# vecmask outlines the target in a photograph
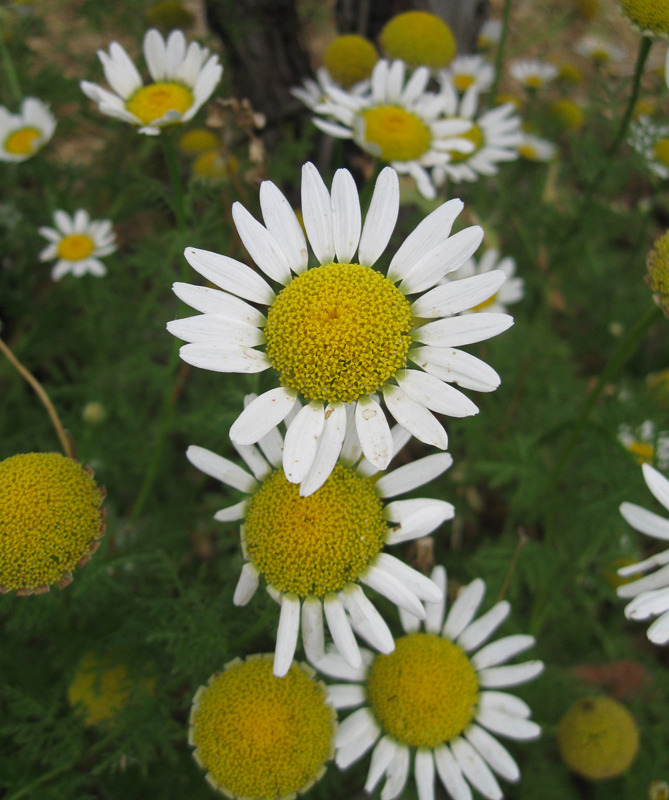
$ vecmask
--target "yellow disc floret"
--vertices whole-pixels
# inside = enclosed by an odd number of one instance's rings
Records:
[[[146,12],[146,18],[149,25],[158,27],[166,31],[170,31],[176,29],[185,29],[193,25],[195,21],[195,16],[177,0],[164,0],[155,5]]]
[[[185,133],[180,137],[178,147],[180,151],[186,155],[198,155],[210,150],[216,150],[219,145],[219,140],[214,132],[206,128],[196,128]]]
[[[666,316],[669,316],[669,230],[667,233],[656,241],[647,258],[647,267],[648,273],[646,280],[654,294],[654,299],[663,310]]]
[[[623,11],[633,25],[645,33],[650,33],[663,36],[669,35],[669,0],[619,0]]]
[[[359,35],[343,35],[336,38],[327,48],[323,57],[324,65],[333,79],[344,88],[348,88],[370,77],[374,66],[379,58],[377,50],[370,41]]]
[[[23,156],[32,155],[36,150],[38,142],[42,135],[41,131],[35,128],[29,127],[25,127],[11,133],[6,139],[4,145],[5,151],[13,155]]]
[[[229,796],[248,798],[252,800],[276,800],[306,789],[322,776],[333,749],[335,726],[332,709],[327,703],[323,685],[314,681],[308,672],[294,663],[285,677],[278,678],[273,675],[271,656],[231,664],[223,673],[213,677],[206,688],[201,688],[195,696],[191,716],[190,743],[196,746],[195,758],[207,772],[210,782]]]
[[[190,90],[179,84],[167,82],[159,82],[139,89],[127,103],[125,108],[145,125],[160,119],[169,111],[176,111],[183,115],[193,105],[194,99]]]
[[[561,757],[571,770],[591,780],[604,780],[623,774],[632,764],[639,746],[639,730],[633,717],[623,705],[609,697],[588,697],[577,701],[561,719],[558,726],[557,737]]]
[[[478,682],[475,670],[462,649],[447,639],[432,634],[414,633],[396,640],[395,651],[388,655],[377,656],[372,665],[367,680],[367,693],[373,712],[384,731],[400,742],[410,746],[432,748],[459,735],[473,718],[478,696]]]
[[[431,13],[420,11],[409,11],[397,15],[387,22],[379,36],[380,45],[389,57],[401,59],[411,66],[425,66],[436,69],[446,67],[456,55],[457,48],[455,40],[449,27],[441,18]]]
[[[583,112],[576,103],[568,99],[564,98],[554,101],[550,106],[550,113],[565,129],[575,131],[580,130],[584,123],[584,116]]]
[[[281,291],[269,310],[265,329],[267,355],[280,376],[282,385],[298,390],[309,400],[341,401],[349,403],[377,390],[406,365],[412,322],[409,303],[401,292],[379,272],[361,265],[333,263],[306,271]]]
[[[665,138],[661,138],[656,141],[653,147],[654,154],[658,161],[665,166],[669,167],[669,139]]]
[[[480,150],[484,143],[484,134],[482,130],[475,122],[470,129],[466,133],[458,135],[458,138],[467,140],[472,142],[474,146],[474,150],[468,153],[457,152],[453,151],[450,152],[450,163],[461,163],[470,159],[474,154]]]
[[[282,469],[273,472],[250,501],[245,522],[246,539],[249,555],[268,583],[283,592],[290,592],[303,597],[310,595],[322,597],[329,592],[339,591],[350,581],[355,581],[382,548],[387,527],[383,517],[383,507],[369,480],[338,464],[324,485],[308,497],[300,497],[298,485],[288,482]]]
[[[63,238],[58,245],[58,256],[69,261],[79,261],[89,256],[95,249],[95,244],[91,238],[84,234],[71,234]]]
[[[458,92],[463,93],[474,84],[475,80],[474,76],[470,74],[463,73],[459,73],[452,76],[452,80],[453,84]]]
[[[17,455],[0,462],[0,586],[4,591],[19,589],[24,593],[68,581],[71,570],[81,562],[87,560],[103,530],[104,514],[101,508],[103,496],[88,471],[74,460],[58,454],[31,453]]]
[[[376,106],[361,113],[357,123],[359,131],[358,137],[360,146],[372,153],[383,161],[409,161],[419,158],[430,148],[432,137],[430,130],[421,119],[414,114],[399,106]]]

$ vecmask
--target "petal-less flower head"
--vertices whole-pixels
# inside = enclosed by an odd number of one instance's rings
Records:
[[[369,586],[396,604],[424,618],[423,601],[438,600],[442,593],[431,581],[391,555],[381,552],[386,544],[394,545],[427,535],[454,515],[451,503],[425,498],[384,502],[424,484],[443,473],[453,463],[449,454],[431,455],[378,477],[376,469],[362,455],[354,427],[350,427],[339,462],[334,467],[322,458],[322,449],[300,489],[287,481],[281,468],[283,441],[276,427],[259,442],[262,453],[254,446],[236,447],[253,474],[202,447],[190,446],[186,456],[197,468],[247,495],[244,500],[215,514],[219,521],[244,520],[240,533],[245,561],[233,599],[236,605],[246,605],[256,592],[262,575],[271,594],[281,605],[274,668],[279,677],[290,667],[297,643],[301,617],[302,640],[309,660],[316,661],[323,656],[324,638],[323,612],[337,649],[351,665],[360,667],[360,655],[353,629],[383,653],[391,652],[394,645],[390,630],[358,584]],[[341,407],[332,414],[334,430],[341,433],[354,410]],[[393,433],[395,453],[409,440],[409,435],[397,425]]]
[[[210,97],[221,78],[222,68],[216,55],[209,56],[209,50],[193,42],[187,46],[183,31],[173,30],[166,42],[157,30],[151,29],[145,34],[143,46],[145,60],[154,83],[145,86],[139,73],[123,47],[113,41],[108,52],[98,51],[111,92],[96,84],[85,81],[81,82],[81,90],[97,104],[101,113],[112,116],[139,127],[139,133],[158,135],[163,127],[190,120]]]
[[[552,102],[549,107],[550,115],[565,129],[571,131],[577,131],[582,128],[585,120],[584,114],[580,107],[573,101],[567,98],[561,98]]]
[[[665,181],[669,176],[669,125],[657,123],[643,115],[631,125],[630,130],[629,142],[636,151],[645,159],[647,167],[656,175]]]
[[[621,425],[617,436],[618,440],[635,459],[640,464],[655,463],[662,469],[669,467],[669,435],[665,432],[658,432],[654,423],[650,420],[646,420],[635,429],[628,425]]]
[[[185,254],[191,266],[224,291],[178,283],[173,287],[176,294],[203,315],[168,322],[168,331],[190,343],[181,348],[182,359],[195,366],[216,371],[251,373],[274,368],[282,385],[261,395],[244,410],[229,432],[233,443],[244,445],[255,444],[292,411],[300,393],[307,401],[290,426],[282,459],[288,480],[299,484],[310,471],[319,448],[326,448],[335,464],[347,426],[338,430],[345,404],[356,402],[355,414],[347,416],[356,429],[365,457],[381,470],[386,468],[392,455],[392,438],[387,418],[373,394],[381,392],[389,413],[409,432],[424,442],[446,450],[447,433],[430,411],[461,417],[478,413],[475,405],[449,382],[480,391],[493,391],[500,379],[485,363],[455,348],[499,334],[513,323],[512,318],[498,313],[450,317],[483,301],[498,290],[503,276],[498,271],[447,287],[436,285],[445,274],[460,267],[478,248],[484,231],[471,226],[450,237],[451,227],[464,204],[454,199],[434,210],[403,243],[392,259],[386,276],[372,268],[389,242],[399,211],[399,185],[396,171],[386,167],[379,176],[363,227],[358,193],[350,172],[337,170],[330,193],[315,167],[308,162],[303,168],[302,212],[307,235],[321,266],[309,269],[305,235],[290,204],[274,184],[266,180],[259,191],[264,227],[237,202],[231,211],[242,241],[259,268],[276,285],[283,286],[278,295],[265,279],[246,265],[219,254],[187,247]],[[267,316],[246,301],[269,308]],[[410,361],[419,369],[407,368]]]
[[[501,39],[502,27],[502,21],[498,19],[487,19],[481,27],[477,37],[477,47],[481,49],[486,49],[498,43]]]
[[[553,80],[558,76],[558,70],[556,66],[552,64],[535,60],[524,60],[515,62],[510,67],[510,72],[513,77],[527,89],[537,89],[542,87]]]
[[[293,662],[284,678],[277,678],[272,671],[273,655],[254,655],[243,661],[238,659],[226,664],[222,672],[214,674],[195,694],[190,715],[189,744],[196,748],[192,754],[199,766],[207,771],[206,778],[211,786],[229,797],[250,800],[286,800],[307,791],[325,774],[327,762],[333,758],[337,726],[335,709],[329,700],[323,683],[315,680],[315,671],[306,664]]]
[[[84,565],[99,546],[99,540],[105,531],[104,490],[96,485],[91,471],[74,460],[56,453],[31,453],[12,456],[0,462],[0,592],[16,591],[20,596],[48,591],[50,586],[57,585],[62,588],[71,582],[74,568]]]
[[[521,157],[531,161],[542,162],[548,162],[555,158],[557,151],[557,147],[553,142],[529,133],[523,133],[522,138],[517,147],[518,152]]]
[[[645,35],[665,37],[669,36],[669,0],[620,0],[621,9],[634,28]]]
[[[109,220],[91,221],[88,212],[79,208],[71,218],[64,210],[54,211],[54,220],[55,228],[43,227],[39,229],[40,234],[51,243],[40,253],[40,261],[49,261],[58,259],[51,272],[52,279],[57,281],[70,272],[77,278],[89,273],[100,278],[106,274],[106,268],[99,259],[116,251],[116,235]]]
[[[621,568],[618,572],[623,577],[654,571],[642,578],[618,587],[617,592],[619,597],[632,600],[625,608],[625,617],[634,620],[646,620],[653,617],[658,617],[650,626],[647,632],[648,639],[655,644],[663,645],[669,642],[669,548],[638,563]],[[630,525],[638,531],[655,539],[663,541],[669,540],[669,519],[635,504],[625,502],[620,505],[620,513]],[[647,462],[642,467],[645,482],[656,499],[665,509],[669,510],[669,480]]]
[[[463,313],[494,312],[507,313],[507,306],[517,302],[524,297],[524,282],[522,278],[514,277],[516,266],[515,258],[507,257],[500,259],[498,251],[494,249],[489,249],[483,254],[478,263],[472,258],[459,269],[451,273],[446,277],[445,281],[454,280],[469,279],[475,276],[489,273],[493,270],[499,270],[506,275],[506,279],[498,291],[480,304]]]
[[[625,56],[625,51],[621,48],[596,36],[585,36],[575,44],[574,49],[580,55],[591,60],[597,64],[603,64],[611,62],[619,62],[623,60]]]
[[[379,59],[379,55],[373,44],[362,36],[351,34],[340,36],[333,40],[327,48],[323,56],[323,64],[335,82],[346,89],[370,78],[374,66]]]
[[[414,67],[423,66],[433,69],[445,68],[453,59],[457,50],[455,39],[448,25],[437,15],[422,11],[408,11],[395,16],[388,21],[379,35],[379,42],[383,50],[390,59],[399,59]]]
[[[353,139],[363,150],[388,163],[399,173],[412,175],[421,194],[432,199],[436,194],[428,172],[433,165],[448,162],[453,152],[471,153],[473,149],[472,142],[460,136],[471,129],[471,122],[464,119],[446,119],[444,113],[444,98],[426,89],[431,76],[426,66],[416,69],[407,82],[405,63],[399,60],[391,63],[382,58],[375,66],[371,80],[371,90],[361,94],[348,93],[334,86],[329,87],[327,100],[313,108],[317,115],[313,123],[326,133],[337,138]]]
[[[428,605],[424,632],[419,631],[419,620],[404,612],[401,619],[407,635],[396,640],[396,650],[387,656],[364,652],[362,667],[352,669],[337,653],[329,653],[314,666],[326,676],[350,682],[327,687],[337,709],[361,707],[340,724],[336,741],[336,763],[342,770],[363,756],[375,744],[365,788],[370,793],[385,774],[386,778],[381,800],[392,800],[401,794],[409,774],[411,755],[415,750],[414,770],[419,800],[434,798],[435,769],[449,796],[456,800],[471,798],[470,784],[490,800],[497,800],[503,796],[493,772],[509,781],[518,781],[521,774],[513,758],[492,734],[518,740],[531,740],[540,736],[540,727],[529,719],[530,709],[521,699],[498,690],[525,683],[543,672],[543,661],[533,661],[510,665],[505,662],[534,645],[534,637],[525,635],[508,636],[482,647],[510,612],[509,602],[501,601],[478,619],[474,619],[485,592],[485,583],[478,578],[461,591],[444,622],[445,601]],[[432,579],[441,586],[445,598],[446,572],[440,565],[433,570]]]
[[[662,309],[665,315],[669,318],[669,230],[656,241],[647,258],[647,267],[648,273],[646,280],[654,294],[655,301]]]
[[[0,161],[22,162],[36,154],[52,137],[56,127],[56,120],[47,104],[35,98],[25,98],[22,103],[20,112],[16,115],[12,114],[4,106],[0,106]]]
[[[465,55],[454,58],[446,72],[458,92],[463,93],[473,85],[481,92],[487,91],[491,88],[494,78],[494,67],[487,62],[483,56],[477,55]]]
[[[219,137],[211,129],[205,128],[196,128],[188,131],[181,136],[179,140],[178,147],[179,151],[185,155],[190,156],[196,156],[219,147],[220,143]]]

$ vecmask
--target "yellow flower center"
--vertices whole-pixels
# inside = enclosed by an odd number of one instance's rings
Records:
[[[568,99],[562,99],[553,102],[550,107],[551,114],[564,128],[575,131],[580,129],[584,122],[584,115],[581,109],[572,101]]]
[[[660,237],[655,243],[647,257],[647,267],[648,273],[646,280],[654,294],[656,300],[664,311],[665,315],[669,315],[669,230],[664,236]]]
[[[589,779],[599,780],[612,778],[622,774],[630,767],[637,753],[639,742],[639,732],[635,720],[625,707],[611,697],[589,697],[577,701],[562,718],[559,723],[557,735],[560,754],[570,769]]]
[[[360,35],[344,35],[338,37],[329,45],[324,54],[323,59],[324,65],[333,79],[343,87],[348,88],[361,81],[370,77],[374,66],[378,60],[379,56],[376,49],[372,43]]]
[[[538,75],[527,75],[524,79],[523,84],[528,88],[534,89],[543,86],[544,82],[543,78]]]
[[[484,144],[484,135],[482,130],[475,122],[469,131],[456,137],[458,138],[470,140],[474,145],[475,149],[471,153],[450,152],[451,163],[461,163],[470,159]]]
[[[205,181],[217,182],[229,180],[231,173],[235,172],[237,165],[236,160],[231,156],[227,158],[223,157],[217,148],[200,154],[193,163],[192,168],[193,174],[197,177]]]
[[[362,112],[360,118],[363,124],[362,139],[360,144],[382,160],[387,162],[396,161],[410,161],[418,158],[430,148],[432,137],[430,130],[421,119],[414,114],[398,106],[377,106]]]
[[[210,150],[217,150],[219,143],[218,138],[214,132],[205,128],[197,128],[184,133],[179,140],[179,150],[186,155],[198,155]]]
[[[569,64],[565,64],[560,67],[558,74],[558,79],[564,83],[568,84],[575,85],[581,82],[583,78],[582,72],[575,65]]]
[[[4,146],[5,151],[13,155],[31,155],[37,150],[37,143],[42,135],[41,131],[35,128],[27,127],[15,131],[8,136],[5,141]]]
[[[649,31],[656,34],[665,35],[669,34],[669,0],[620,0],[623,10],[633,24],[645,31]]]
[[[322,597],[329,592],[338,592],[350,581],[355,581],[382,548],[387,528],[383,515],[383,506],[369,480],[338,464],[324,485],[309,497],[300,497],[298,485],[288,482],[282,470],[273,471],[250,501],[245,522],[245,532],[249,556],[268,582],[282,592],[290,592],[302,597],[310,595]]]
[[[452,77],[453,83],[458,92],[465,92],[468,88],[474,84],[475,79],[472,75],[466,74],[457,74]]]
[[[165,0],[156,4],[146,12],[146,18],[149,25],[160,27],[166,31],[170,31],[176,29],[186,29],[195,23],[195,16],[179,2],[176,0]]]
[[[634,455],[638,464],[652,463],[655,451],[653,445],[650,443],[636,440],[626,446],[626,447],[630,453]]]
[[[211,680],[208,686],[199,690],[195,697],[191,717],[190,743],[196,746],[195,757],[216,785],[229,796],[259,800],[286,797],[306,788],[321,777],[332,751],[335,726],[331,707],[327,703],[324,688],[294,663],[285,677],[277,678],[272,675],[272,658],[258,658],[244,662],[237,662]]]
[[[669,167],[669,139],[663,138],[656,141],[653,148],[655,156],[663,165]]]
[[[190,90],[180,84],[165,82],[160,82],[139,89],[126,104],[127,110],[134,115],[144,124],[148,124],[163,117],[166,112],[173,110],[183,114],[193,105],[194,99]]]
[[[424,65],[435,69],[446,67],[454,58],[457,48],[455,40],[449,27],[441,18],[431,13],[420,11],[409,11],[397,15],[387,22],[379,36],[379,41],[383,50],[392,58],[402,59],[408,64],[414,66]]]
[[[71,234],[63,238],[58,245],[58,253],[59,257],[69,261],[79,261],[89,256],[95,250],[95,244],[91,238],[84,234]]]
[[[269,310],[265,329],[267,355],[280,376],[281,384],[299,391],[309,400],[342,401],[348,403],[377,390],[406,365],[412,322],[409,303],[401,292],[379,272],[361,265],[332,263],[308,271],[297,277],[281,291]]]
[[[21,589],[32,590],[54,584],[68,576],[70,572],[91,550],[91,545],[101,534],[103,515],[101,510],[102,496],[93,479],[78,462],[58,454],[32,453],[17,455],[0,462],[0,585],[4,590]]]
[[[538,152],[535,146],[526,143],[518,146],[517,149],[520,156],[529,160],[538,160]]]
[[[459,735],[473,718],[478,696],[478,682],[475,670],[462,649],[447,639],[432,634],[414,633],[396,640],[396,648],[392,654],[376,656],[367,679],[367,694],[374,713],[381,727],[398,741],[411,746],[432,748]]]
[[[601,63],[607,63],[610,59],[610,53],[606,49],[596,48],[591,51],[591,56],[594,61]]]

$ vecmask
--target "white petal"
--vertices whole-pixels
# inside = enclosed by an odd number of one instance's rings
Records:
[[[397,745],[396,755],[392,760],[386,772],[387,778],[383,789],[381,793],[381,800],[393,800],[401,794],[408,778],[410,761],[410,752],[409,748],[403,745]]]
[[[167,63],[165,43],[163,38],[157,30],[151,29],[145,34],[143,46],[144,57],[152,79],[157,82],[161,81],[165,78]]]
[[[221,522],[236,521],[244,518],[245,516],[248,505],[248,501],[245,500],[232,506],[227,507],[218,511],[214,515],[214,519]]]
[[[416,595],[400,581],[385,571],[371,565],[358,577],[360,581],[388,599],[396,605],[402,607],[422,620],[425,620],[425,610]]]
[[[440,588],[427,577],[390,554],[384,553],[379,553],[374,561],[374,565],[393,576],[408,588],[421,600],[432,603],[438,602],[444,598]]]
[[[256,398],[240,415],[230,429],[230,438],[240,444],[252,444],[265,436],[283,420],[294,406],[298,395],[295,391],[280,387],[271,390]]]
[[[486,587],[482,579],[477,578],[461,590],[457,598],[453,604],[447,617],[443,632],[443,636],[455,641],[473,619],[484,596]]]
[[[479,685],[483,688],[505,688],[521,684],[532,680],[544,671],[544,662],[536,660],[515,665],[494,667],[482,670],[478,673]]]
[[[470,624],[461,634],[457,640],[457,643],[466,653],[476,649],[486,641],[509,615],[511,608],[510,604],[506,601],[500,601],[487,612],[478,619]]]
[[[182,31],[178,30],[173,30],[169,36],[166,45],[166,57],[167,65],[165,74],[167,78],[174,78],[185,57],[186,49],[186,44],[185,37]]]
[[[472,800],[472,794],[470,789],[462,774],[460,767],[447,746],[443,745],[439,745],[434,750],[434,755],[437,771],[441,780],[449,795],[455,800]]]
[[[233,294],[259,304],[270,305],[276,297],[272,289],[266,281],[249,267],[235,260],[213,252],[194,248],[185,248],[184,256],[192,267],[206,278],[221,288]]]
[[[451,743],[451,749],[462,771],[471,784],[490,800],[501,800],[503,794],[494,776],[483,760],[469,743],[461,737],[456,737]]]
[[[369,209],[366,216],[359,244],[359,263],[365,266],[372,266],[379,258],[387,246],[395,226],[399,210],[399,182],[396,171],[389,167],[385,167],[381,172],[377,180]]]
[[[78,209],[75,213],[73,219],[73,229],[75,233],[83,234],[86,230],[90,221],[90,217],[87,211],[83,209]]]
[[[359,441],[366,458],[380,470],[386,469],[393,455],[393,442],[390,427],[379,404],[370,397],[363,397],[357,402],[355,410],[355,424]]]
[[[181,346],[179,353],[182,360],[196,367],[212,371],[228,373],[242,373],[251,374],[263,371],[271,366],[269,360],[264,352],[256,350],[248,346],[230,345],[198,341]]]
[[[431,481],[440,475],[450,467],[453,461],[449,453],[440,453],[422,458],[398,468],[381,477],[375,485],[377,493],[384,498],[400,495],[410,491]]]
[[[663,588],[669,585],[669,564],[654,573],[645,577],[624,585],[618,587],[617,592],[618,596],[622,598],[634,597],[641,593]]]
[[[472,226],[455,234],[445,242],[423,256],[409,272],[400,284],[399,289],[405,294],[412,294],[424,291],[434,286],[447,273],[455,270],[462,266],[473,254],[478,248],[483,238],[483,229],[479,226]]]
[[[625,609],[625,615],[627,619],[640,620],[645,620],[652,616],[656,616],[662,614],[669,609],[669,588],[665,587],[657,590],[643,592],[628,604]]]
[[[479,359],[464,351],[449,348],[435,347],[427,347],[415,348],[409,352],[409,358],[427,372],[444,381],[455,383],[464,388],[487,392],[492,391],[499,387],[501,380],[495,370]]]
[[[532,740],[540,737],[541,733],[541,727],[531,720],[509,715],[495,710],[479,709],[476,719],[478,723],[486,728],[490,731],[499,735],[516,740]]]
[[[397,59],[392,64],[389,71],[386,86],[386,95],[388,104],[396,105],[400,98],[405,78],[405,66],[403,60]]]
[[[381,615],[365,595],[361,587],[353,583],[348,583],[344,588],[341,594],[342,601],[351,618],[351,623],[356,631],[374,647],[381,652],[387,654],[393,651],[396,646],[391,632]]]
[[[318,446],[318,439],[323,429],[325,422],[323,405],[321,401],[312,401],[301,409],[288,428],[284,442],[283,461],[284,470],[288,480],[293,483],[300,483],[307,475],[314,461]]]
[[[309,241],[320,264],[328,264],[334,260],[335,253],[333,235],[333,213],[330,195],[317,169],[312,163],[308,162],[302,167],[302,212],[305,227]]]
[[[366,782],[364,787],[366,792],[371,793],[374,789],[380,779],[385,775],[388,768],[395,757],[399,746],[392,740],[390,736],[385,736],[379,741],[372,754],[370,766]]]
[[[335,650],[331,650],[322,658],[315,665],[319,671],[328,676],[337,680],[358,681],[364,681],[366,677],[369,663],[374,657],[370,651],[365,650],[361,651],[361,661],[359,667],[353,667],[343,658],[339,652]]]
[[[523,700],[514,695],[505,692],[495,691],[484,691],[479,693],[479,710],[500,712],[509,716],[513,716],[526,719],[531,716],[531,709]]]
[[[288,671],[292,663],[297,643],[300,621],[300,600],[296,595],[289,593],[283,595],[281,602],[281,610],[279,624],[277,632],[277,640],[274,660],[273,673],[276,677],[283,677]]]
[[[343,605],[338,596],[333,593],[328,593],[324,599],[324,611],[332,638],[337,649],[344,659],[354,668],[360,667],[362,663],[361,655]]]
[[[665,540],[669,540],[669,520],[655,513],[635,504],[624,502],[620,506],[620,512],[626,521],[634,528],[638,531],[654,538]]]
[[[247,323],[224,317],[210,314],[204,314],[170,321],[166,325],[168,331],[176,337],[188,342],[212,345],[243,347],[253,347],[265,343],[265,337],[261,330],[254,326]]]
[[[648,629],[647,634],[649,641],[660,646],[666,644],[669,639],[669,613],[665,613],[656,620]]]
[[[366,693],[364,687],[360,685],[350,684],[327,685],[328,699],[337,710],[347,708],[354,708],[363,704],[366,700]]]
[[[417,617],[399,606],[398,608],[401,624],[404,632],[408,634],[418,632],[421,626],[421,620]]]
[[[434,788],[435,768],[432,751],[426,748],[419,748],[416,753],[415,760],[415,777],[419,800],[434,800],[435,794]]]
[[[426,612],[425,630],[430,633],[440,635],[443,625],[446,601],[447,574],[445,569],[442,565],[437,565],[433,568],[430,578],[438,586],[442,593],[442,599],[434,603],[429,602],[425,604]]]
[[[430,323],[415,329],[412,333],[412,341],[439,347],[451,347],[469,344],[490,338],[508,329],[513,323],[513,318],[505,314],[481,312],[479,313],[443,319]]]
[[[387,383],[383,388],[384,399],[389,411],[398,423],[421,441],[444,450],[448,447],[448,438],[446,432],[441,424],[425,406],[410,398],[400,387]]]
[[[268,230],[281,247],[291,268],[296,274],[300,274],[307,269],[308,261],[308,253],[306,241],[303,230],[289,202],[278,188],[271,181],[264,181],[260,188],[260,201],[264,222]]]
[[[648,487],[655,497],[665,508],[669,510],[669,480],[665,477],[656,469],[649,464],[642,464],[643,476]]]
[[[391,427],[391,435],[393,444],[392,451],[392,459],[396,456],[411,439],[411,434],[398,424]],[[364,477],[371,477],[381,471],[364,457],[356,467],[358,474]]]
[[[310,495],[322,486],[330,475],[338,459],[346,431],[347,416],[345,406],[340,403],[334,406],[328,405],[324,414],[324,426],[318,441],[316,454],[312,465],[307,475],[301,483],[300,488],[300,496],[305,497]]]
[[[506,277],[505,273],[499,270],[489,272],[448,282],[435,288],[418,298],[411,306],[411,312],[415,317],[424,318],[433,318],[450,316],[475,307],[495,294],[505,281]]]
[[[400,523],[395,527],[390,529],[386,537],[387,544],[392,545],[429,535],[445,521],[454,517],[454,509],[451,504],[440,500],[422,498],[409,500],[395,501],[387,505],[384,510],[384,516],[388,519]]]
[[[233,604],[236,606],[244,606],[249,602],[257,590],[259,582],[259,572],[257,568],[254,564],[247,562],[243,566],[233,597]]]
[[[505,748],[492,736],[478,725],[472,724],[465,730],[465,736],[491,768],[500,776],[511,782],[517,782],[520,778],[520,771],[515,761]]]
[[[249,494],[258,490],[259,486],[254,478],[236,464],[202,447],[191,445],[186,453],[187,458],[195,467],[229,486]]]
[[[307,596],[302,605],[302,640],[306,656],[310,662],[315,663],[324,657],[325,653],[324,648],[324,637],[323,614],[321,602],[317,597],[311,596]]]
[[[344,169],[339,169],[335,174],[332,186],[333,228],[334,245],[338,261],[342,263],[351,263],[359,243],[361,230],[361,220],[360,203],[357,188],[350,172]]]
[[[291,279],[291,270],[286,256],[274,236],[243,207],[240,202],[235,202],[232,207],[232,214],[234,222],[241,240],[252,259],[265,274],[273,280],[283,285],[287,284]]]
[[[509,660],[516,655],[532,647],[536,642],[533,636],[518,634],[500,639],[486,646],[474,655],[471,659],[474,668],[478,670],[502,664]]]
[[[261,454],[260,450],[253,445],[242,445],[233,442],[233,446],[245,462],[258,481],[264,480],[271,473],[271,467]]]
[[[350,715],[340,723],[337,731],[335,743],[338,750],[345,748],[365,737],[366,733],[371,730],[378,731],[378,726],[369,708],[365,707],[357,710]],[[349,764],[341,765],[338,752],[337,757],[337,765],[343,768]]]
[[[111,42],[108,55],[105,51],[98,51],[98,56],[103,66],[106,80],[112,89],[125,100],[142,87],[142,79],[134,64],[122,46],[116,42]]]
[[[73,228],[72,221],[68,214],[62,210],[56,210],[53,215],[56,226],[63,234],[68,235],[73,234]]]
[[[258,444],[268,462],[275,468],[281,467],[283,456],[283,439],[277,427],[274,427],[264,436],[258,440]],[[253,396],[252,400],[256,400],[255,396]]]
[[[478,407],[462,393],[433,376],[421,371],[404,369],[397,372],[395,378],[402,389],[411,399],[435,412],[455,417],[464,417],[478,414]]]

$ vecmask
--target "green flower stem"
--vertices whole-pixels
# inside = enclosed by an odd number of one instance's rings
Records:
[[[0,53],[9,88],[16,102],[20,103],[23,97],[17,75],[8,49],[5,42],[2,25],[0,25]]]
[[[495,66],[495,76],[494,81],[490,95],[490,103],[493,107],[497,96],[501,75],[505,49],[508,29],[508,25],[510,14],[511,0],[505,0],[504,5],[502,19],[502,26],[500,38],[496,55]]]
[[[639,94],[641,80],[646,62],[653,42],[653,37],[642,36],[637,58],[634,75],[631,95],[617,135],[607,154],[608,158],[602,170],[607,169],[611,160],[612,160],[625,139]]]
[[[184,204],[184,194],[175,140],[172,132],[161,132],[160,137],[163,148],[166,164],[173,192],[174,206],[176,220],[181,234],[184,234],[186,230],[186,220]]]

